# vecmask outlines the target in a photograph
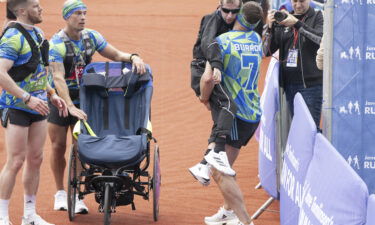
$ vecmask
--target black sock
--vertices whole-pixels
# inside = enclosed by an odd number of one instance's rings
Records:
[[[199,163],[206,165],[207,163],[207,161],[203,158],[201,162]],[[204,155],[204,156],[208,154],[211,150],[212,149],[207,149]]]
[[[217,139],[216,137],[215,144],[214,152],[217,153],[218,153],[222,151],[225,151],[225,143],[226,139],[223,137],[218,137]]]

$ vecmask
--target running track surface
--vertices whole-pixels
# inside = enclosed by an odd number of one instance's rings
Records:
[[[208,187],[204,187],[197,183],[188,172],[187,168],[200,161],[205,148],[211,125],[210,114],[198,100],[190,87],[190,63],[192,56],[192,47],[196,39],[201,17],[206,14],[211,13],[217,6],[218,0],[191,0],[187,1],[177,0],[89,0],[85,0],[88,10],[86,27],[98,30],[112,44],[117,48],[130,53],[138,53],[152,68],[155,81],[152,108],[153,135],[158,139],[161,153],[162,183],[159,221],[155,223],[152,216],[152,201],[145,201],[140,197],[136,197],[135,202],[137,210],[132,211],[130,206],[122,206],[117,208],[117,212],[112,216],[112,224],[125,225],[151,224],[172,225],[191,225],[204,224],[203,217],[213,215],[222,203],[222,199],[217,186],[213,183]],[[50,142],[47,137],[43,164],[41,170],[41,180],[37,200],[37,209],[39,214],[48,221],[58,225],[69,224],[102,224],[103,214],[97,213],[98,205],[91,194],[85,199],[90,211],[88,215],[77,215],[73,223],[69,222],[67,213],[53,211],[53,196],[56,190],[49,166],[49,159],[51,148]],[[245,198],[248,211],[251,215],[268,197],[263,190],[255,190],[254,186],[258,183],[257,172],[258,144],[254,138],[242,151],[234,167],[237,172],[237,179]],[[61,7],[64,0],[40,0],[43,8],[43,22],[40,26],[48,38],[65,25],[61,15]],[[17,183],[10,204],[10,214],[13,224],[20,224],[23,208],[23,190],[20,177],[21,172],[17,179]],[[274,212],[265,212],[255,221],[255,225],[274,225],[279,224],[279,214]],[[6,157],[4,146],[4,129],[0,128],[0,165],[3,165]],[[262,67],[261,90],[263,86],[263,82],[268,60],[264,60]],[[4,3],[0,3],[0,18],[4,18]],[[278,210],[278,202],[274,202],[269,209]],[[104,60],[97,53],[94,61]]]

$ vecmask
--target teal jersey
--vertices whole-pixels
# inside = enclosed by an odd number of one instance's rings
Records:
[[[27,63],[30,59],[32,55],[31,48],[23,34],[18,30],[14,28],[10,28],[4,34],[0,41],[0,57],[5,58],[14,62],[14,66],[18,66]],[[41,54],[40,56],[40,63],[37,67],[36,71],[28,76],[22,81],[16,83],[19,87],[28,92],[33,96],[41,99],[45,101],[47,100],[47,95],[46,91],[47,85],[47,77],[45,68],[42,62]],[[35,111],[30,109],[27,105],[23,103],[22,99],[17,98],[8,92],[3,89],[0,99],[0,108],[12,108],[26,111],[27,112],[35,114],[40,114]],[[42,31],[36,28],[32,30],[27,30],[36,43],[39,45],[37,34],[42,35]]]
[[[66,55],[66,46],[64,42],[57,32],[51,39],[50,41],[49,62],[63,63]],[[89,36],[91,44],[93,47],[93,49],[99,52],[103,50],[107,45],[108,43],[100,33],[94,30],[90,29],[85,29]],[[85,48],[82,36],[81,39],[76,41],[77,40],[71,40],[74,50],[76,57],[73,61],[77,62],[81,60],[78,57],[84,57],[85,53],[84,54]],[[78,86],[76,78],[77,77],[71,76],[66,77],[66,83],[69,89],[78,89]]]
[[[220,45],[224,67],[222,81],[237,105],[238,111],[237,109],[236,117],[247,122],[256,122],[260,120],[261,113],[260,106],[260,98],[258,88],[258,84],[260,65],[262,57],[262,41],[260,36],[254,31],[247,32],[241,31],[230,31],[217,37],[216,39]]]

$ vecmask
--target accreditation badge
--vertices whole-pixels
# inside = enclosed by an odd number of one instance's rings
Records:
[[[292,48],[294,49],[289,49],[287,60],[286,66],[288,67],[292,67],[293,68],[297,67],[298,51],[298,49],[296,49]]]

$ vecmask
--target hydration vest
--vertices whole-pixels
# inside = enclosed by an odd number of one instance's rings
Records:
[[[49,44],[47,40],[42,38],[40,34],[34,29],[36,33],[37,39],[39,45],[38,47],[34,40],[30,34],[21,24],[17,23],[13,23],[6,28],[3,33],[1,37],[2,38],[8,29],[13,28],[17,29],[24,36],[30,47],[31,51],[31,57],[28,62],[17,66],[12,65],[14,66],[7,72],[16,83],[22,81],[31,74],[35,73],[39,64],[43,64],[44,66],[48,66],[49,48]],[[40,61],[40,57],[42,58],[42,62]]]
[[[75,60],[79,54],[75,52],[74,47],[72,42],[65,32],[62,29],[58,34],[58,35],[64,42],[66,49],[66,53],[63,64],[64,64],[65,72],[65,76],[66,78],[70,76],[74,72],[75,66],[76,65],[80,63],[84,66],[88,65],[91,61],[92,60],[92,56],[94,53],[94,48],[90,40],[89,33],[85,30],[81,31],[84,47],[85,49],[82,57],[79,57],[79,61],[75,61]],[[83,56],[83,61],[82,59]]]

